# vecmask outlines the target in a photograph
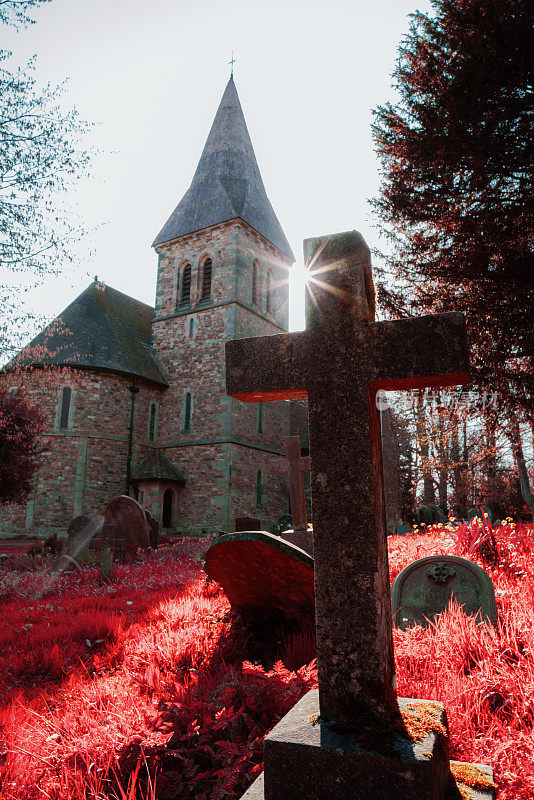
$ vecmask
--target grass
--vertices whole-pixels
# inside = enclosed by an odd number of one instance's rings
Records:
[[[261,770],[263,736],[317,680],[312,625],[297,630],[260,620],[254,624],[232,611],[217,585],[207,583],[197,560],[173,547],[130,565],[117,566],[112,583],[100,585],[96,568],[55,578],[48,572],[0,572],[0,698],[0,798],[7,800],[46,798],[53,800],[168,800],[229,800],[240,795]],[[412,560],[435,553],[464,554],[487,569],[495,585],[500,620],[495,628],[479,624],[453,606],[433,626],[394,632],[399,696],[445,701],[451,732],[451,758],[487,763],[494,767],[500,800],[534,800],[534,580],[532,528],[507,526],[496,531],[474,522],[454,530],[437,527],[422,535],[389,538],[391,578]]]

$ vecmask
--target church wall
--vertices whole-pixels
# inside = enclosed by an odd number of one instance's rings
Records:
[[[36,476],[34,490],[27,504],[0,507],[0,532],[43,534],[65,531],[71,519],[78,514],[85,513],[95,516],[101,515],[110,499],[125,492],[126,466],[128,447],[128,428],[130,423],[131,395],[127,387],[132,384],[132,378],[105,373],[64,369],[57,372],[37,370],[19,375],[4,373],[0,378],[2,385],[24,388],[31,403],[39,407],[46,417],[48,442],[43,463]],[[144,383],[136,397],[135,433],[132,466],[148,452],[148,410],[151,399],[160,399],[161,391]],[[58,409],[60,392],[65,384],[72,387],[70,427],[66,430],[58,430]]]
[[[278,467],[283,464],[283,457],[255,450],[237,445],[232,445],[231,454],[232,461],[231,482],[231,521],[240,516],[249,516],[261,518],[264,529],[273,531],[276,523],[281,516],[289,511],[289,501],[287,475],[278,471]],[[257,472],[261,471],[261,504],[257,503]]]

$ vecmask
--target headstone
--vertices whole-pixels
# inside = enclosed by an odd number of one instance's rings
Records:
[[[150,513],[147,509],[144,509],[145,516],[147,521],[149,536],[150,547],[153,549],[157,549],[159,537],[159,526],[157,521]]]
[[[303,476],[303,472],[310,470],[310,460],[309,456],[301,457],[300,439],[298,436],[286,437],[284,444],[286,452],[287,460],[275,470],[287,473],[288,477],[289,490],[292,521],[292,528],[296,531],[306,531],[307,526],[306,503]]]
[[[464,318],[455,313],[383,322],[374,322],[374,295],[369,250],[358,232],[305,241],[305,256],[311,271],[308,287],[306,331],[226,342],[226,375],[228,395],[250,402],[308,397],[315,556],[315,596],[319,691],[308,693],[266,737],[264,747],[264,783],[259,779],[244,797],[271,800],[338,800],[446,800],[451,780],[446,741],[432,726],[422,741],[411,740],[401,714],[423,713],[424,701],[398,701],[394,688],[394,666],[379,417],[376,405],[376,391],[456,385],[468,381],[468,349]],[[446,725],[444,706],[436,703],[436,724]]]
[[[235,520],[235,528],[236,532],[247,531],[262,530],[262,524],[261,519],[257,518],[247,517],[237,517]]]
[[[233,608],[248,611],[260,611],[265,614],[280,615],[293,619],[309,618],[314,608],[313,577],[313,559],[297,546],[287,544],[277,536],[264,531],[244,531],[239,533],[224,534],[214,539],[206,553],[204,569],[210,578],[221,585]]]
[[[87,554],[93,542],[100,531],[100,527],[93,518],[87,515],[79,515],[71,520],[67,530],[67,541],[65,553],[58,558],[54,564],[54,571],[61,571],[74,568],[79,568],[80,563]]]
[[[410,527],[409,526],[402,523],[398,523],[395,531],[396,535],[405,535],[410,531]]]
[[[120,496],[113,499],[106,508],[104,519],[103,537],[116,555],[123,553],[134,553],[139,549],[146,549],[150,546],[148,522],[144,511],[137,501],[127,496]]]
[[[100,568],[100,582],[103,583],[108,582],[112,579],[113,575],[113,552],[110,547],[106,547],[101,553]]]
[[[422,558],[406,566],[394,580],[392,588],[392,614],[395,625],[404,629],[416,624],[426,625],[445,610],[452,597],[460,604],[467,615],[479,615],[481,621],[497,622],[497,613],[494,589],[491,579],[483,569],[469,560],[453,556],[443,555]]]

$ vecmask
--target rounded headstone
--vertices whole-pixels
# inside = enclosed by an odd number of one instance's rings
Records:
[[[494,589],[491,579],[483,569],[469,560],[458,557],[445,555],[424,557],[410,564],[402,570],[393,582],[392,591],[392,612],[394,624],[404,629],[416,624],[425,626],[438,615],[444,612],[453,597],[468,615],[479,615],[482,620],[496,624],[497,614]]]
[[[210,578],[221,585],[232,606],[241,610],[257,611],[278,614],[291,618],[305,618],[314,612],[314,578],[313,559],[301,549],[265,531],[244,531],[217,537],[206,552],[204,569]]]
[[[134,552],[139,549],[146,549],[150,546],[149,529],[145,513],[139,503],[129,496],[120,496],[113,499],[106,508],[104,519],[104,529],[113,531],[112,549],[119,552],[123,550]]]

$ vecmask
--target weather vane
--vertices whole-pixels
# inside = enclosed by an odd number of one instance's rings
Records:
[[[227,63],[231,64],[231,78],[233,78],[234,68],[234,64],[236,60],[237,59],[234,59],[233,49],[232,51],[232,57],[230,61]]]

